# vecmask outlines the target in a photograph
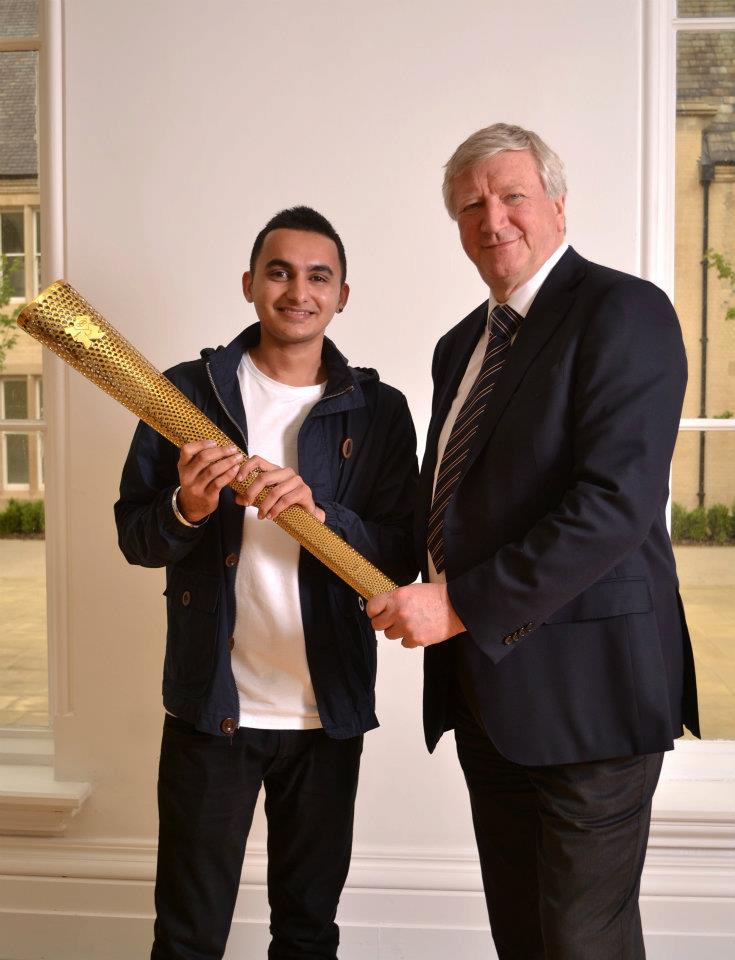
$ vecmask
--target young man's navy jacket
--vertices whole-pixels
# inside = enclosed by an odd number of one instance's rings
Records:
[[[230,662],[235,613],[235,577],[242,541],[244,508],[236,505],[232,489],[224,487],[218,509],[198,528],[185,527],[174,515],[171,496],[178,484],[178,449],[143,423],[138,424],[122,475],[119,501],[114,505],[120,548],[129,562],[150,567],[166,566],[168,627],[162,695],[166,709],[210,734],[231,734],[239,722],[240,704]],[[417,573],[412,537],[412,515],[417,483],[416,436],[404,396],[393,388],[380,382],[376,371],[350,367],[331,341],[324,339],[323,355],[328,375],[325,393],[308,414],[298,436],[298,470],[326,515],[326,523],[399,584],[412,583]],[[299,590],[308,664],[324,731],[335,739],[356,736],[378,725],[375,713],[376,640],[361,598],[302,548],[299,564]],[[260,340],[259,323],[240,334],[228,347],[202,351],[202,359],[175,366],[166,375],[241,448],[247,448],[247,426],[237,372],[243,353]]]

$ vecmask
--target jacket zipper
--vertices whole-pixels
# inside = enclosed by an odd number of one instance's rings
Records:
[[[206,360],[205,366],[210,384],[215,395],[223,411],[230,421],[236,428],[243,440],[243,452],[248,455],[247,443],[247,439],[242,429],[238,423],[228,410],[221,397],[214,382],[211,372],[210,363]]]
[[[225,414],[231,422],[236,428],[243,440],[243,452],[248,456],[247,439],[241,427],[231,414],[224,403],[217,389],[212,376],[209,362],[205,361],[205,367],[209,381],[215,396]],[[241,709],[240,694],[233,676],[233,682],[235,689],[238,706],[237,730],[239,730]],[[234,732],[229,734],[229,745],[233,747]]]
[[[319,403],[323,402],[327,400],[336,398],[345,394],[353,392],[354,388],[354,384],[351,384],[336,393],[324,396],[320,398]]]

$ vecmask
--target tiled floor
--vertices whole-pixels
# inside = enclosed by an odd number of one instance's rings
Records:
[[[0,726],[46,726],[48,721],[44,545],[42,541],[0,540],[0,709]],[[697,665],[703,731],[704,737],[735,739],[735,548],[686,546],[676,548],[677,561]]]

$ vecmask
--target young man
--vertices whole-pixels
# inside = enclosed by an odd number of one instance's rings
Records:
[[[285,508],[296,503],[332,528],[400,584],[416,576],[410,521],[417,480],[414,431],[405,398],[370,370],[350,367],[324,333],[335,312],[343,310],[349,295],[343,244],[328,220],[305,206],[277,213],[256,238],[242,290],[260,319],[230,343],[169,371],[168,377],[242,448],[257,455],[244,462],[236,451],[203,440],[177,449],[145,425],[138,426],[123,473],[116,515],[121,549],[130,563],[167,567],[168,632],[163,685],[165,716],[159,775],[159,833],[154,960],[214,960],[224,955],[256,798],[263,784],[268,825],[268,885],[271,919],[270,958],[335,958],[339,938],[335,915],[350,861],[354,805],[363,733],[376,726],[374,692],[377,644],[361,599],[271,521]],[[244,496],[236,496],[227,484],[257,467],[263,472]],[[265,485],[272,489],[257,511],[250,506]]]

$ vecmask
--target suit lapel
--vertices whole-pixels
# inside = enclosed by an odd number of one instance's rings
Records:
[[[491,435],[506,406],[521,383],[530,364],[548,341],[568,312],[575,298],[575,288],[586,272],[586,261],[570,247],[542,285],[520,329],[481,421],[457,488]],[[457,325],[456,340],[437,374],[444,384],[438,390],[429,428],[421,473],[416,515],[416,541],[420,546],[422,563],[425,567],[426,529],[436,466],[438,438],[487,316],[487,301]]]
[[[575,289],[585,272],[585,261],[570,247],[545,280],[520,328],[507,360],[493,390],[487,407],[482,417],[463,471],[464,476],[491,436],[508,403],[520,385],[529,366],[548,341],[568,312],[575,298]]]

